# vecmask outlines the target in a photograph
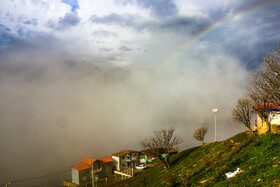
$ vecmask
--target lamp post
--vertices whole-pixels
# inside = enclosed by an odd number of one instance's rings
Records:
[[[92,183],[92,187],[95,187],[95,182],[94,184],[95,180],[94,169],[94,162],[92,162],[91,167]]]
[[[217,141],[216,130],[216,114],[218,111],[218,109],[214,108],[213,110],[212,108],[212,112],[214,112],[215,116],[215,143]]]

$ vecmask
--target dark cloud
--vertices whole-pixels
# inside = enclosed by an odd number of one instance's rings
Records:
[[[162,18],[176,15],[177,13],[177,8],[173,1],[171,0],[137,0],[137,4],[143,8],[149,9],[151,10],[153,15]]]
[[[80,19],[78,15],[75,13],[67,13],[64,17],[60,18],[56,24],[54,21],[50,20],[47,25],[48,27],[59,30],[63,30],[68,28],[71,27],[78,25],[80,23]]]
[[[149,21],[144,19],[140,19],[138,16],[131,14],[118,14],[115,13],[101,17],[94,15],[90,19],[93,23],[109,25],[117,25],[123,27],[127,27],[137,31],[147,30],[148,31],[155,31],[163,33],[168,32],[186,34],[196,34],[203,29],[209,24],[209,20],[205,18],[194,17],[178,16],[169,17],[165,19],[160,19],[157,21]],[[104,32],[94,32],[93,34],[108,36],[112,33]]]
[[[123,51],[132,51],[133,49],[126,46],[121,46],[119,49]]]
[[[99,50],[105,52],[109,52],[113,50],[112,48],[99,48]]]
[[[0,52],[5,48],[9,46],[10,44],[16,40],[18,39],[13,35],[15,34],[12,34],[11,29],[10,29],[4,25],[0,24]]]
[[[253,69],[257,68],[259,64],[263,63],[263,58],[267,53],[271,51],[280,40],[280,36],[279,32],[280,28],[280,24],[279,20],[280,14],[280,4],[276,4],[276,6],[270,6],[259,9],[244,12],[240,15],[236,15],[240,17],[235,19],[233,18],[228,20],[224,23],[220,25],[204,36],[201,40],[209,43],[210,48],[220,49],[224,50],[227,54],[233,55],[239,58],[249,69]],[[234,12],[239,12],[253,5],[251,4],[245,3],[236,5],[232,13],[234,16]],[[213,17],[210,13],[210,17]]]
[[[65,28],[66,28],[77,25],[80,21],[80,19],[77,14],[73,13],[67,13],[64,17],[59,19],[58,23],[58,27]]]
[[[154,23],[148,20],[143,19],[137,15],[135,14],[119,14],[114,13],[104,16],[101,17],[101,16],[92,15],[90,19],[90,20],[92,23],[110,25],[117,25],[121,27],[125,27],[138,31],[142,31],[146,29],[150,29],[150,28],[154,27]]]
[[[156,25],[154,25],[154,28],[159,29],[159,31],[166,31],[174,33],[179,33],[184,34],[195,35],[205,28],[209,25],[209,20],[205,18],[193,17],[178,16],[174,16],[167,19]]]
[[[123,27],[130,27],[134,26],[137,18],[136,19],[136,15],[128,14],[124,14],[120,15],[120,14],[113,13],[102,17],[101,17],[94,15],[92,15],[90,19],[91,21],[91,22],[100,24],[115,25],[119,25]]]

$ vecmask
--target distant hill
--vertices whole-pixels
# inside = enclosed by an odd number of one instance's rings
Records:
[[[209,143],[202,146],[189,149],[181,152],[173,156],[171,160],[172,164],[171,169],[165,170],[161,164],[157,164],[157,166],[148,169],[139,174],[134,177],[113,185],[116,186],[197,186],[275,186],[279,186],[280,182],[280,136],[270,133],[260,136],[254,135],[248,132],[244,132],[236,135],[224,141],[213,143]],[[239,167],[241,172],[228,180],[225,174],[229,172],[233,172],[237,170]]]

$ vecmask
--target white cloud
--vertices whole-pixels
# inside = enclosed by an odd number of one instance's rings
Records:
[[[149,33],[144,31],[139,32],[131,28],[126,28],[116,25],[95,24],[91,22],[90,18],[93,14],[102,17],[113,13],[120,14],[127,14],[134,15],[141,22],[147,21],[153,19],[149,14],[149,10],[138,8],[135,3],[121,4],[117,4],[112,0],[105,1],[101,0],[94,1],[86,0],[79,1],[79,9],[77,9],[77,15],[80,22],[76,25],[70,26],[64,29],[58,29],[61,27],[58,24],[65,16],[71,12],[71,7],[67,4],[63,3],[59,0],[47,1],[40,0],[32,1],[25,0],[23,1],[4,1],[1,5],[0,15],[2,19],[1,22],[9,28],[16,34],[20,28],[21,30],[21,38],[28,37],[30,32],[35,34],[39,33],[53,36],[61,42],[65,44],[64,50],[74,56],[88,56],[87,58],[98,55],[105,56],[120,56],[123,51],[120,51],[121,41],[126,41],[130,43],[129,48],[143,48],[139,46],[143,40],[147,40],[149,37]],[[113,36],[105,37],[94,35],[94,31],[102,30],[116,33],[118,37]],[[127,56],[122,58],[121,62],[115,62],[118,64],[130,64],[132,60],[131,57],[131,53],[136,53],[139,51],[135,50],[130,52]],[[36,19],[37,25],[26,25],[19,22],[19,18],[23,18],[26,20]],[[102,48],[108,48],[112,49],[109,54],[104,51],[102,53],[99,49]]]
[[[79,16],[86,20],[87,19],[89,19],[92,15],[105,16],[112,13],[123,14],[135,14],[141,17],[148,19],[150,19],[150,15],[148,10],[137,7],[135,3],[129,3],[125,4],[115,3],[115,0],[105,0],[107,1],[101,0],[97,0],[93,1],[89,0],[81,0],[79,1],[80,9],[76,11],[78,12]]]
[[[201,17],[206,18],[208,17],[208,13],[203,11],[197,2],[189,2],[187,3],[183,0],[174,0],[174,2],[178,8],[179,15],[183,16],[192,17]]]
[[[1,2],[0,9],[0,15],[1,23],[4,24],[15,32],[20,26],[28,28],[32,31],[41,32],[46,32],[50,30],[46,27],[47,21],[52,20],[56,21],[61,17],[63,17],[66,13],[71,11],[71,7],[68,5],[63,3],[59,0],[45,1],[25,0],[20,1],[5,1]],[[36,19],[38,24],[37,26],[24,25],[20,20],[21,16],[28,20],[32,19]]]

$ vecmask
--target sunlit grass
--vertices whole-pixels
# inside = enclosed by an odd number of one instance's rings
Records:
[[[204,186],[202,185],[211,186],[274,186],[280,183],[280,136],[270,133],[261,136],[257,136],[251,133],[247,132],[238,134],[235,136],[224,141],[208,143],[202,146],[189,149],[181,152],[171,158],[172,167],[169,169],[164,169],[162,165],[160,164],[146,170],[132,178],[119,184],[121,186]],[[242,170],[239,174],[229,179],[226,178],[225,173],[235,171],[238,167]]]

